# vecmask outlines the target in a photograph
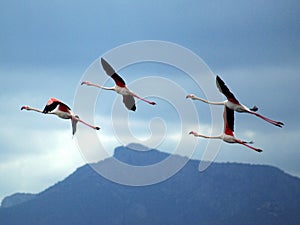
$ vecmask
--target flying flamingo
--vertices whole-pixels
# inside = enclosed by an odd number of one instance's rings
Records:
[[[125,105],[127,109],[134,111],[136,110],[135,102],[134,97],[135,97],[143,101],[152,105],[154,105],[157,103],[149,101],[140,97],[136,94],[129,90],[126,85],[124,80],[119,76],[108,62],[103,58],[101,58],[101,63],[107,75],[111,77],[115,82],[116,85],[113,87],[105,87],[95,84],[92,83],[88,81],[83,81],[80,85],[86,84],[84,85],[92,86],[106,90],[112,90],[123,96],[123,102]]]
[[[93,129],[97,130],[101,129],[99,127],[93,126],[80,119],[79,116],[74,114],[68,106],[59,100],[55,98],[50,98],[47,103],[44,109],[42,110],[36,109],[29,106],[23,106],[22,105],[21,110],[35,111],[39,113],[50,114],[56,115],[57,116],[63,119],[71,119],[72,125],[72,134],[74,135],[76,131],[77,123],[80,122],[84,124]]]
[[[191,134],[195,136],[195,137],[199,137],[215,139],[220,139],[224,141],[225,142],[232,143],[236,143],[241,144],[258,152],[262,152],[262,150],[257,148],[255,148],[247,144],[253,144],[253,142],[252,141],[248,142],[237,139],[234,135],[234,111],[229,108],[225,106],[224,109],[223,117],[224,121],[224,133],[218,136],[206,136],[193,131],[192,131],[188,134]]]
[[[228,88],[225,84],[223,80],[218,76],[216,78],[216,84],[220,92],[224,94],[225,95],[227,99],[223,102],[212,102],[198,97],[193,94],[190,94],[186,96],[186,98],[190,98],[193,100],[199,100],[206,103],[214,105],[224,105],[230,109],[241,113],[245,112],[246,113],[252,114],[276,126],[281,127],[284,125],[282,122],[275,121],[265,117],[255,112],[259,109],[255,106],[249,109],[249,108],[245,106],[240,103],[239,102],[233,94]]]

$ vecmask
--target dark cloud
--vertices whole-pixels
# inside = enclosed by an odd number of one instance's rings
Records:
[[[89,62],[104,52],[118,45],[132,41],[147,39],[159,39],[171,41],[181,44],[190,48],[205,59],[212,66],[218,68],[240,65],[280,63],[284,64],[295,63],[299,57],[299,14],[300,4],[296,1],[258,1],[254,3],[246,1],[217,1],[209,2],[195,1],[183,2],[165,1],[161,2],[145,1],[131,1],[127,3],[116,1],[89,1],[85,3],[69,1],[63,3],[59,1],[44,2],[32,1],[21,3],[17,1],[1,1],[1,15],[4,19],[0,23],[3,31],[1,37],[1,62],[19,63],[31,63],[47,65],[55,63],[70,64],[74,63],[81,64]]]

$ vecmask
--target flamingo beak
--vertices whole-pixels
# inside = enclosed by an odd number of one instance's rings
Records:
[[[21,110],[27,109],[27,106],[23,106],[22,105]]]

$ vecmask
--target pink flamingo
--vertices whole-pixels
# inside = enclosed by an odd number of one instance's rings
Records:
[[[227,99],[223,102],[212,102],[198,97],[193,94],[190,94],[186,96],[186,98],[190,98],[193,100],[199,100],[206,103],[214,105],[224,105],[228,108],[237,112],[243,113],[243,112],[251,114],[261,118],[262,119],[276,126],[281,127],[285,124],[284,123],[272,120],[261,115],[255,112],[259,109],[255,106],[250,109],[240,103],[239,102],[233,94],[228,88],[225,84],[223,80],[218,76],[216,78],[216,83],[219,90],[219,91],[225,95]]]
[[[253,142],[252,141],[248,142],[237,139],[234,135],[234,111],[229,108],[225,106],[224,109],[223,117],[224,121],[224,133],[218,136],[206,136],[193,131],[192,131],[188,134],[191,134],[195,136],[195,137],[199,137],[215,139],[220,139],[228,143],[236,143],[241,144],[249,148],[258,152],[262,152],[262,150],[257,148],[255,148],[247,144],[253,144]]]
[[[34,111],[40,113],[48,114],[52,114],[58,116],[59,118],[66,119],[71,119],[72,125],[72,134],[74,135],[76,131],[77,123],[80,122],[93,129],[97,130],[101,129],[99,127],[93,126],[80,119],[79,116],[74,114],[68,106],[61,101],[55,98],[50,98],[47,103],[44,109],[42,110],[36,109],[29,106],[22,106],[21,109],[22,110]]]
[[[149,104],[154,105],[157,103],[153,102],[152,102],[140,97],[136,94],[129,90],[126,85],[124,80],[119,76],[108,62],[103,58],[101,58],[101,63],[107,75],[111,77],[115,82],[116,85],[113,87],[105,87],[92,83],[88,81],[83,81],[80,85],[86,84],[84,85],[92,86],[106,90],[112,90],[123,96],[123,102],[125,105],[127,109],[134,111],[136,110],[136,107],[134,97],[135,97]]]

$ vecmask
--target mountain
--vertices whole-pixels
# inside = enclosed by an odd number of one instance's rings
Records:
[[[10,196],[6,197],[2,200],[1,207],[9,207],[20,204],[24,202],[28,201],[34,198],[35,196],[35,194],[21,193],[17,193]]]
[[[300,224],[299,210],[300,206],[300,179],[289,175],[274,167],[268,166],[231,163],[213,163],[206,171],[199,173],[198,168],[199,161],[190,160],[180,171],[170,178],[160,183],[147,186],[136,187],[121,185],[110,181],[99,175],[88,165],[79,168],[67,178],[35,196],[33,199],[7,208],[0,208],[0,225],[90,225],[151,224],[177,225],[196,224],[215,225],[220,224],[227,225],[237,224],[241,225],[260,224],[268,225],[285,224]],[[146,165],[163,160],[170,155],[154,150],[136,151],[126,147],[119,147],[115,149],[114,157],[121,161],[137,165]],[[99,162],[98,165],[111,164],[112,157]],[[181,160],[182,156],[174,156]]]

